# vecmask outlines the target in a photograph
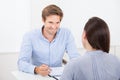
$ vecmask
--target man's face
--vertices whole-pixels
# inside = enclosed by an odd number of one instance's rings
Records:
[[[46,32],[51,35],[55,35],[58,29],[59,29],[60,23],[60,16],[56,15],[51,15],[47,17],[46,18],[45,22],[43,19],[44,24],[44,28],[45,32]]]

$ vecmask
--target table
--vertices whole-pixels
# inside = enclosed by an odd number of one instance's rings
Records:
[[[42,77],[44,76],[38,75],[36,75],[28,73],[23,72],[16,70],[18,71],[13,71],[12,73],[16,78],[18,80],[55,80],[55,79],[48,76]]]

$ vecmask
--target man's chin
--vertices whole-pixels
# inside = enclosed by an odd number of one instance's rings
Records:
[[[51,31],[50,33],[51,35],[55,35],[57,31]]]

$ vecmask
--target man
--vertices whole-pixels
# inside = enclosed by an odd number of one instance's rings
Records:
[[[24,36],[21,48],[20,55],[18,61],[18,67],[20,71],[24,71],[24,72],[40,74],[40,75],[45,76],[49,74],[51,70],[50,71],[50,67],[58,67],[62,66],[62,61],[65,51],[66,51],[71,59],[79,56],[79,54],[75,45],[73,36],[72,35],[70,31],[64,28],[60,28],[60,23],[63,17],[63,13],[61,9],[58,6],[54,5],[49,5],[43,9],[42,14],[43,27],[39,30],[34,30],[28,33]]]

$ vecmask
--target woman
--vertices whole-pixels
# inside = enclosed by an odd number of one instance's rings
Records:
[[[120,80],[120,60],[119,62],[118,58],[111,54],[109,54],[110,44],[110,33],[107,25],[105,21],[97,17],[93,17],[89,19],[84,28],[84,30],[82,36],[82,42],[85,49],[86,49],[86,53],[78,58],[74,60],[69,62],[66,66],[63,72],[63,75],[61,76],[61,80]]]

